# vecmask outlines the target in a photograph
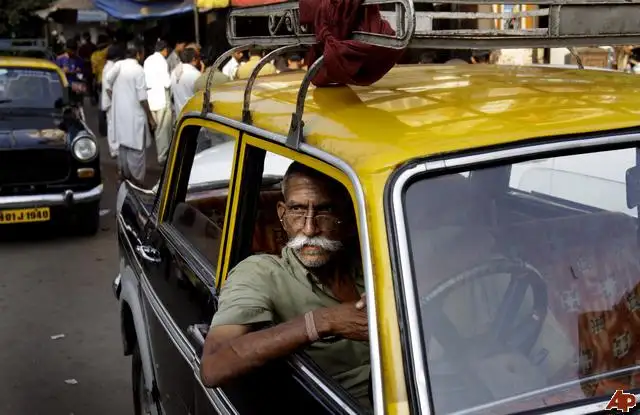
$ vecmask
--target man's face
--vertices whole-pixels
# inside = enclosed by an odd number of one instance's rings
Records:
[[[177,43],[175,47],[175,50],[179,52],[180,51],[184,50],[186,43],[184,42],[180,43]]]
[[[339,204],[343,201],[334,200],[328,186],[323,181],[299,175],[294,175],[287,181],[285,201],[278,204],[278,214],[282,221],[283,226],[289,237],[288,245],[294,251],[302,263],[309,268],[321,267],[331,261],[334,257],[343,247],[345,225],[341,221],[345,209]]]
[[[233,55],[236,61],[240,62],[240,60],[241,60],[243,56],[243,52],[235,52],[234,55]]]

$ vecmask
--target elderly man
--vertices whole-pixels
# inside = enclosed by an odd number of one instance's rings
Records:
[[[368,385],[370,370],[366,305],[363,299],[364,287],[353,212],[349,196],[340,184],[313,169],[295,162],[287,170],[282,183],[284,201],[278,204],[277,211],[283,227],[290,239],[281,256],[254,255],[239,263],[229,274],[220,296],[219,307],[214,316],[204,348],[201,367],[201,376],[205,386],[216,387],[271,360],[286,356],[304,348],[322,369],[339,383],[365,406],[369,406]]]

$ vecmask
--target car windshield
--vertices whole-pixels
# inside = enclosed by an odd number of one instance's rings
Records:
[[[0,111],[8,109],[55,109],[56,103],[63,99],[63,86],[62,81],[58,73],[52,70],[29,68],[5,67],[0,67]]]
[[[640,376],[640,259],[637,208],[629,208],[626,201],[636,199],[638,175],[629,169],[636,165],[636,147],[546,158],[434,177],[415,177],[405,188],[403,204],[424,350],[432,399],[437,413],[467,412],[496,414],[517,412],[564,403],[576,405],[588,398],[609,397],[618,389],[628,390],[638,387]]]

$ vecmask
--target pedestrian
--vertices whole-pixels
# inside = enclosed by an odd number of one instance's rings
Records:
[[[236,75],[236,79],[248,79],[253,71],[253,70],[264,55],[264,52],[262,48],[256,46],[249,49],[249,60],[245,63],[239,66]],[[271,63],[266,63],[259,73],[258,76],[272,75],[277,73],[275,66]]]
[[[146,150],[151,144],[151,134],[157,127],[148,103],[147,88],[144,70],[141,64],[144,54],[142,46],[136,43],[128,45],[125,58],[117,63],[106,76],[108,84],[112,89],[106,91],[111,97],[112,114],[114,126],[114,135],[119,147],[118,152],[118,167],[120,180],[128,180],[138,186],[143,187],[146,171]]]
[[[97,46],[92,41],[91,34],[88,32],[84,32],[82,36],[82,43],[78,49],[78,55],[83,61],[83,77],[86,82],[87,92],[93,104],[97,105],[97,92],[94,86],[94,79],[91,58],[92,54],[97,50]]]
[[[181,61],[179,54],[184,50],[187,43],[184,39],[179,39],[176,43],[174,48],[167,58],[168,67],[169,69],[169,73],[172,73],[176,67],[180,65]]]
[[[106,121],[106,133],[110,156],[115,159],[117,158],[119,146],[115,136],[111,102],[111,98],[107,91],[113,88],[108,82],[109,79],[107,75],[114,67],[117,62],[124,58],[124,50],[117,44],[112,44],[107,50],[106,61],[102,71],[101,77],[102,81],[101,88],[101,109],[104,114],[104,117]],[[111,79],[115,79],[117,75],[115,73]]]
[[[236,75],[238,68],[243,60],[244,55],[242,51],[235,51],[229,61],[222,67],[222,73],[232,80],[236,79]]]
[[[100,103],[102,100],[102,74],[106,65],[109,42],[109,38],[102,33],[98,38],[97,50],[91,55],[91,65],[95,82],[94,90],[97,98]],[[102,109],[102,104],[99,113],[98,125],[99,131],[102,136],[107,136],[107,131],[106,114]]]
[[[474,64],[487,64],[491,63],[492,53],[492,51],[488,50],[474,50],[472,53],[471,59],[471,63]]]
[[[162,40],[158,40],[155,46],[155,52],[144,61],[144,66],[145,78],[148,90],[148,102],[157,126],[155,132],[155,139],[158,163],[162,165],[166,162],[172,131],[172,116],[170,90],[171,84],[170,75],[166,58],[169,55],[167,43]]]
[[[303,70],[304,62],[304,60],[300,54],[294,53],[295,54],[291,54],[287,59],[287,62],[286,67],[281,70],[281,72],[287,72],[298,71]]]
[[[190,48],[185,48],[180,55],[182,63],[171,73],[171,91],[173,96],[175,116],[178,117],[184,106],[187,102],[195,93],[194,86],[197,79],[201,76],[199,56],[196,49]]]
[[[65,47],[65,51],[56,57],[56,65],[62,69],[66,76],[69,83],[72,87],[78,79],[78,74],[83,73],[83,63],[81,58],[77,54],[78,45],[74,38],[66,41]]]

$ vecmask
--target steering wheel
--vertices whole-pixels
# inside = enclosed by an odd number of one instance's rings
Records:
[[[548,299],[546,283],[540,273],[532,266],[522,260],[498,256],[471,268],[441,283],[428,294],[420,298],[423,320],[428,322],[428,332],[439,342],[446,354],[455,359],[478,357],[487,357],[503,352],[519,351],[527,357],[537,340],[548,311]],[[496,311],[487,333],[473,338],[464,338],[444,311],[444,300],[456,289],[466,284],[472,284],[480,279],[498,277],[496,276],[510,275],[509,283]],[[533,305],[531,313],[526,314],[522,322],[515,324],[521,315],[519,311],[530,287],[533,295]],[[495,302],[487,299],[490,304]]]

